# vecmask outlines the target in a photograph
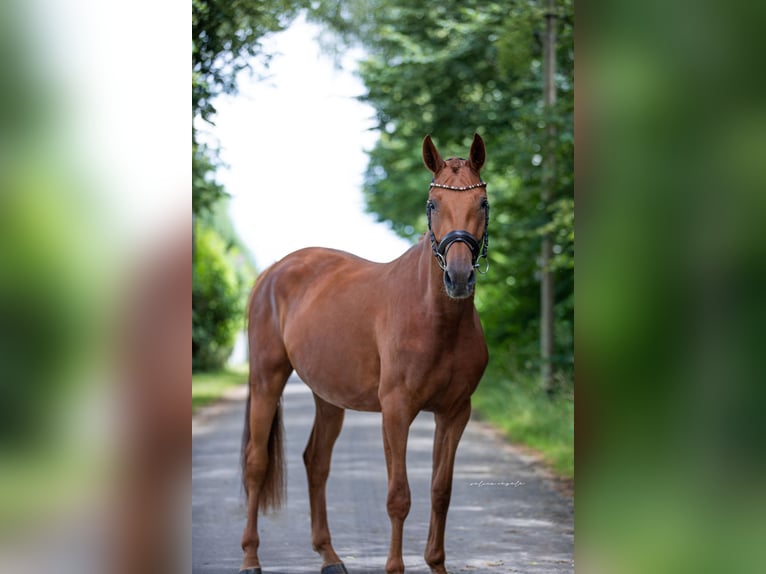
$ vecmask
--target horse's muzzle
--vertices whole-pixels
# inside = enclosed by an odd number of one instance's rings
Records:
[[[474,292],[476,277],[473,267],[453,267],[448,265],[444,272],[444,282],[446,291],[449,297],[456,299],[463,299],[471,296]]]
[[[448,233],[442,240],[435,251],[437,258],[444,273],[444,282],[447,293],[452,299],[462,299],[473,295],[476,279],[474,270],[481,251],[480,244],[470,232],[463,230],[456,230]],[[447,254],[451,247],[457,244],[462,244],[471,253],[467,259],[463,253],[452,258],[452,262],[447,262]]]

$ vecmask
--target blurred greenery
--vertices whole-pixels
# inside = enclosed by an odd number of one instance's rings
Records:
[[[11,183],[0,197],[0,263],[4,271],[0,276],[0,450],[12,446],[25,449],[45,444],[56,425],[60,402],[72,392],[72,380],[85,359],[84,344],[95,344],[90,331],[99,325],[92,309],[102,297],[97,296],[98,276],[91,264],[81,258],[88,248],[82,241],[86,238],[68,228],[64,214],[74,215],[72,208],[60,195],[61,185],[52,174],[24,173],[29,166],[18,167],[4,174],[28,179]]]
[[[106,258],[102,243],[93,242],[102,230],[97,210],[91,202],[94,198],[78,173],[67,146],[59,139],[63,127],[56,101],[47,86],[50,82],[41,63],[28,56],[32,51],[31,41],[25,34],[26,14],[12,3],[0,10],[0,58],[6,79],[0,98],[0,442],[0,457],[7,456],[10,450],[26,452],[57,448],[50,435],[64,440],[65,433],[54,431],[64,422],[62,404],[80,389],[82,370],[100,347],[95,332],[103,327],[104,281]],[[27,58],[16,58],[19,53],[27,53]]]
[[[194,371],[205,371],[222,369],[232,351],[237,333],[244,328],[245,304],[255,273],[255,269],[251,259],[241,245],[227,216],[226,203],[222,202],[215,211],[206,214],[198,226],[197,243],[192,278],[192,367]]]
[[[0,3],[0,66],[3,70],[0,115],[0,571],[21,573],[65,569],[84,573],[121,570],[151,572],[148,568],[131,569],[122,558],[148,556],[146,539],[164,540],[168,512],[162,507],[188,485],[188,410],[179,417],[175,405],[185,405],[178,381],[179,342],[187,348],[184,362],[188,365],[188,244],[178,231],[188,232],[188,209],[191,172],[184,140],[188,135],[188,114],[179,103],[188,98],[188,77],[174,72],[185,68],[183,61],[172,61],[173,46],[187,46],[189,15],[146,3],[70,3],[12,0]],[[163,566],[175,561],[179,543],[162,544]],[[152,501],[152,519],[139,516],[142,500]],[[132,529],[152,536],[129,536]]]
[[[108,433],[97,412],[115,377],[104,373],[112,348],[117,296],[115,292],[118,256],[116,230],[125,222],[107,211],[107,193],[92,185],[106,171],[102,164],[92,165],[93,134],[78,132],[79,139],[71,139],[72,108],[65,95],[71,87],[58,82],[60,76],[53,72],[52,41],[39,35],[46,26],[28,3],[7,2],[0,5],[0,62],[4,77],[0,100],[0,550],[0,563],[12,571],[22,571],[6,562],[7,537],[16,541],[20,533],[39,528],[40,522],[66,515],[87,496],[93,501],[99,488],[97,475],[106,465],[104,452]],[[62,75],[72,70],[55,70]]]
[[[589,7],[579,57],[588,75],[580,113],[586,120],[578,181],[587,182],[579,219],[580,235],[578,354],[578,561],[589,571],[638,573],[713,572],[760,573],[766,560],[766,460],[764,456],[766,391],[762,333],[766,318],[766,236],[762,230],[766,215],[766,78],[760,71],[766,3],[744,2],[677,1],[601,2]]]

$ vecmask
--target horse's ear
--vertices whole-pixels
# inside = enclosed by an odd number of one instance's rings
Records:
[[[425,165],[432,173],[436,174],[445,164],[438,151],[432,141],[430,135],[428,135],[423,139],[422,150],[423,160]]]
[[[484,165],[486,157],[485,146],[481,136],[475,132],[472,144],[470,149],[469,158],[470,163],[474,170],[478,173]]]

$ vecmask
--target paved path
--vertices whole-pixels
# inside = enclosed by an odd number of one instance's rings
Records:
[[[564,574],[574,572],[573,545],[573,500],[559,494],[536,466],[499,438],[484,424],[471,420],[459,445],[446,536],[447,567],[451,574],[486,573]],[[193,574],[236,574],[241,560],[240,537],[246,519],[239,477],[239,451],[244,411],[244,398],[239,396],[204,410],[193,420],[192,516]],[[335,448],[328,486],[328,513],[334,545],[351,574],[383,574],[390,527],[385,510],[386,478],[379,414],[347,411],[344,427]],[[307,485],[301,455],[313,423],[314,406],[311,392],[299,380],[291,380],[285,390],[284,407],[288,469],[288,502],[280,513],[260,519],[261,544],[260,555],[265,574],[318,573],[321,561],[311,548]],[[427,536],[430,506],[431,447],[434,427],[432,414],[422,412],[412,424],[408,448],[408,470],[413,504],[404,529],[404,558],[408,574],[429,574],[422,556]]]

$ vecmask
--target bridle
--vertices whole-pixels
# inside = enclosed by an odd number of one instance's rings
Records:
[[[489,217],[489,204],[485,202],[485,228],[481,242],[467,230],[454,230],[447,233],[438,244],[432,229],[431,218],[431,212],[435,206],[429,198],[426,204],[426,210],[430,240],[433,253],[439,266],[445,272],[447,268],[446,257],[449,249],[455,242],[461,242],[467,245],[472,255],[472,265],[481,274],[488,273],[489,263],[487,255],[489,237],[488,233]],[[436,183],[432,180],[429,186],[454,191],[464,191],[487,186],[486,181],[461,187]],[[482,271],[480,264],[482,257],[485,261],[486,265]]]

